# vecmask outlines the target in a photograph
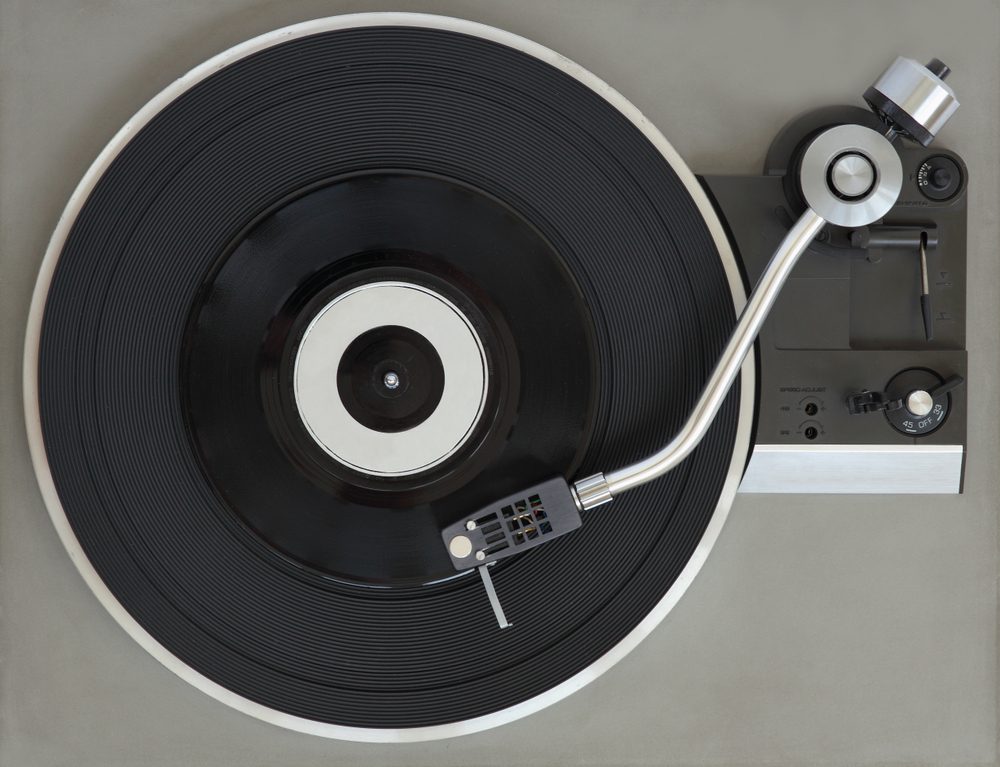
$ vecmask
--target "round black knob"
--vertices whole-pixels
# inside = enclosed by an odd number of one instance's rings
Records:
[[[940,201],[951,199],[960,191],[962,184],[962,172],[958,164],[948,156],[938,155],[929,158],[922,163],[917,172],[917,185],[924,196],[931,200]]]
[[[941,390],[946,381],[935,372],[921,368],[911,368],[898,373],[887,385],[886,392],[887,397],[902,403],[902,407],[885,411],[885,416],[894,429],[901,433],[911,436],[925,436],[935,431],[946,421],[951,405],[950,395],[947,390]]]
[[[940,167],[934,170],[930,176],[930,185],[939,190],[947,188],[950,184],[952,179],[952,175],[948,168]]]

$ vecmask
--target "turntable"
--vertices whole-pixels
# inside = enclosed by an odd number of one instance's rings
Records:
[[[966,164],[934,141],[959,106],[942,62],[897,58],[855,104],[794,115],[772,143],[759,176],[694,175],[662,135],[628,101],[587,71],[540,45],[490,27],[449,18],[409,14],[360,14],[316,20],[254,38],[197,67],[153,99],[115,137],[80,182],[52,237],[36,287],[25,349],[25,403],[34,468],[56,529],[87,584],[127,633],[167,667],[224,704],[289,729],[350,741],[411,741],[451,737],[529,717],[609,669],[669,613],[706,560],[738,492],[942,494],[962,491],[968,413],[965,338]]]

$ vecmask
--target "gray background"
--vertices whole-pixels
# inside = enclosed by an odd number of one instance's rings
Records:
[[[697,172],[755,172],[770,140],[787,118],[812,105],[859,101],[860,93],[897,53],[947,61],[963,105],[940,142],[962,153],[972,170],[969,249],[970,393],[973,412],[965,496],[944,498],[740,497],[708,563],[678,607],[640,648],[591,686],[524,723],[450,741],[407,746],[362,746],[294,734],[240,715],[188,686],[144,653],[100,608],[60,547],[33,481],[23,430],[19,360],[29,296],[46,241],[70,192],[100,148],[137,108],[174,78],[213,54],[270,28],[341,11],[385,9],[374,2],[229,0],[154,2],[3,0],[0,4],[0,426],[2,654],[0,658],[0,765],[37,765],[638,764],[995,764],[997,751],[996,675],[998,443],[998,164],[1000,8],[996,2],[590,2],[441,0],[393,3],[394,7],[463,16],[523,34],[568,55],[622,91],[652,119]]]

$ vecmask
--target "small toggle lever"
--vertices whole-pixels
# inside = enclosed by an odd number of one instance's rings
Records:
[[[902,398],[891,398],[884,392],[864,390],[847,398],[847,406],[850,414],[861,414],[877,412],[888,412],[899,409],[903,406]]]
[[[933,324],[927,258],[927,238],[926,233],[921,233],[919,249],[920,261],[921,289],[920,304],[926,341],[930,341],[934,338]]]
[[[925,337],[928,341],[933,340],[934,333],[930,291],[929,271],[927,260],[927,250],[937,246],[938,240],[936,225],[931,224],[924,226],[907,226],[875,225],[854,230],[849,234],[852,246],[866,250],[875,248],[884,249],[915,251],[918,255],[920,275],[920,291],[919,300]]]

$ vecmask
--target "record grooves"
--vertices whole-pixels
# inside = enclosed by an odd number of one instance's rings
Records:
[[[437,539],[439,529],[470,508],[486,503],[494,483],[575,470],[590,424],[596,382],[589,319],[577,287],[556,254],[536,234],[495,202],[439,179],[381,173],[334,182],[280,207],[253,228],[211,277],[211,286],[196,303],[186,345],[185,408],[207,472],[230,506],[280,549],[335,576],[386,585],[400,581],[427,582],[455,575]],[[395,279],[421,283],[452,299],[475,324],[491,359],[492,394],[475,438],[441,467],[403,478],[365,477],[330,460],[304,430],[296,415],[290,384],[296,338],[329,298],[362,283]],[[511,270],[507,258],[484,258],[482,254],[500,250],[517,255],[525,267]],[[371,250],[384,242],[402,242],[422,252]],[[546,383],[561,376],[575,385],[555,393]],[[521,340],[519,351],[505,317],[510,316]],[[493,484],[476,479],[486,470]]]
[[[289,555],[231,509],[185,411],[192,318],[239,245],[262,233],[268,217],[337,193],[341,180],[403,174],[426,201],[457,187],[495,216],[509,215],[514,231],[537,238],[536,259],[512,240],[466,254],[458,268],[471,296],[487,293],[509,327],[519,366],[518,412],[481,473],[465,482],[497,496],[512,488],[489,470],[524,435],[539,474],[617,466],[647,454],[683,423],[734,321],[733,300],[720,256],[699,208],[667,161],[632,122],[591,89],[558,69],[515,49],[476,37],[420,27],[363,27],[303,36],[258,52],[223,68],[182,95],[135,135],[105,173],[78,215],[51,281],[39,351],[39,401],[46,452],[62,506],[86,555],[120,603],[167,650],[203,676],[265,707],[317,721],[366,728],[418,727],[459,721],[495,712],[541,694],[592,664],[642,621],[674,583],[710,522],[733,459],[740,393],[733,390],[705,441],[681,468],[620,500],[611,512],[592,511],[581,531],[495,568],[494,583],[515,628],[499,632],[477,578],[459,577],[422,585],[409,578],[365,579]],[[571,313],[536,308],[550,281],[517,312],[476,266],[502,257],[513,280],[529,280],[541,269],[568,288],[552,298],[575,306]],[[415,225],[384,240],[345,248],[344,257],[415,251],[448,262],[450,251]],[[531,346],[555,348],[568,337],[568,353],[537,382],[545,356]],[[564,415],[531,432],[536,416],[565,398]],[[426,513],[418,506],[382,509],[386,516]],[[299,476],[314,494],[326,493],[321,484]]]

